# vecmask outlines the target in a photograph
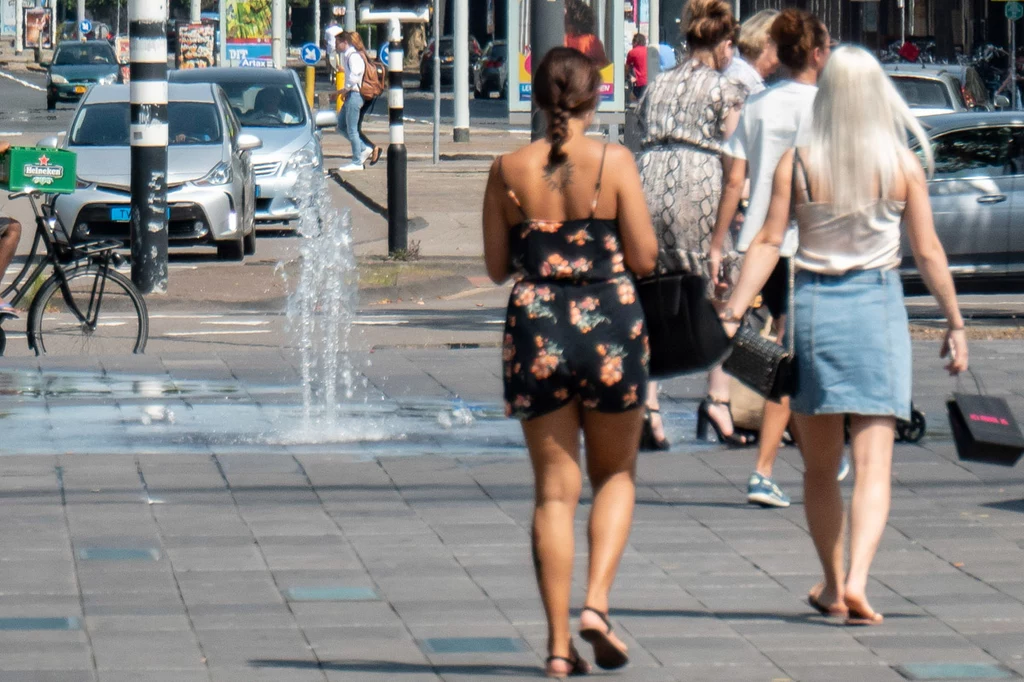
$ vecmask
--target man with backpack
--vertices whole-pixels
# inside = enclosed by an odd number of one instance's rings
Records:
[[[385,86],[380,81],[380,74],[366,55],[361,38],[357,33],[345,31],[336,37],[336,47],[345,71],[345,81],[344,88],[333,95],[345,97],[339,118],[338,131],[349,140],[352,148],[352,161],[338,170],[348,172],[363,170],[366,162],[374,164],[379,160],[381,150],[370,141],[361,130],[363,118]]]

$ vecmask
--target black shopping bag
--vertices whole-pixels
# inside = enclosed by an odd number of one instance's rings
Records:
[[[983,462],[1014,466],[1024,453],[1024,437],[1005,399],[981,394],[979,386],[979,394],[954,393],[946,405],[959,458],[963,460]]]

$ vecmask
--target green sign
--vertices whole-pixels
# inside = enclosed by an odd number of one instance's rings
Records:
[[[52,148],[11,147],[0,159],[0,189],[13,192],[25,190],[37,190],[48,193],[73,193],[76,186],[76,156],[74,152]]]
[[[1018,20],[1024,17],[1024,6],[1020,2],[1012,1],[1006,4],[1004,11],[1006,17],[1011,20]]]

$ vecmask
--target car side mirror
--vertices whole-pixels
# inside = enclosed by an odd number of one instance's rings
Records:
[[[1001,110],[1010,108],[1010,99],[1003,95],[997,95],[994,99],[994,104],[995,108]]]
[[[337,114],[332,111],[319,111],[316,112],[314,121],[317,128],[333,127],[337,126]]]
[[[262,140],[258,137],[254,135],[242,133],[236,137],[236,143],[239,149],[245,151],[249,151],[261,148],[263,144]]]
[[[55,148],[59,146],[59,140],[57,135],[46,137],[40,140],[36,143],[36,147],[40,147]]]

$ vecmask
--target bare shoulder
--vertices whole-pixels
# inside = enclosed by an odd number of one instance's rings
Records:
[[[908,149],[903,151],[901,160],[901,164],[907,181],[914,182],[925,182],[925,172],[920,160],[916,153]]]
[[[635,163],[633,153],[626,147],[617,143],[608,143],[606,149],[606,161],[613,164],[630,164]]]

